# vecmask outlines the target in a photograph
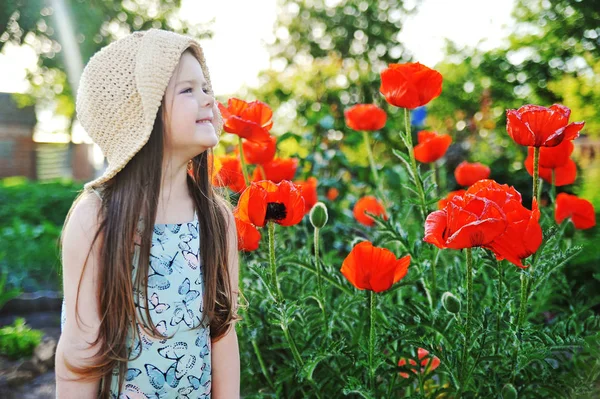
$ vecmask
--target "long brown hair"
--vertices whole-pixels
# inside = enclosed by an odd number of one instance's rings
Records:
[[[65,360],[66,368],[82,377],[77,380],[95,380],[101,378],[99,398],[109,398],[114,368],[119,368],[118,378],[119,396],[125,377],[129,356],[128,333],[132,331],[139,336],[137,325],[155,339],[164,339],[150,318],[149,307],[144,303],[145,315],[134,303],[134,292],[144,293],[143,299],[148,298],[148,275],[153,223],[144,223],[139,235],[139,254],[136,277],[132,279],[132,266],[135,246],[134,241],[140,217],[145,221],[155,221],[163,172],[164,144],[167,138],[165,101],[164,96],[149,140],[121,171],[101,187],[102,205],[98,216],[100,223],[92,243],[92,247],[102,233],[103,238],[100,244],[98,305],[101,319],[97,338],[90,345],[99,345],[99,349],[91,359],[91,366],[76,366]],[[231,287],[228,266],[228,246],[233,244],[228,242],[228,223],[226,212],[230,205],[212,184],[209,172],[212,168],[212,151],[209,149],[191,159],[191,169],[187,176],[187,186],[198,216],[200,240],[199,254],[204,278],[203,317],[196,329],[210,327],[210,337],[215,343],[229,331],[233,322],[241,319],[236,313],[236,305],[233,301],[233,294],[239,287]],[[65,220],[66,227],[74,206],[87,194],[84,190],[76,198]],[[79,324],[78,302],[81,280],[80,276],[76,302],[76,319]],[[61,233],[60,242],[61,249],[63,237]]]

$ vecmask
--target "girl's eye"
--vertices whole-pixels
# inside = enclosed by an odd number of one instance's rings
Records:
[[[186,89],[181,92],[182,94],[188,92],[188,91],[192,91],[192,88],[188,88]],[[205,87],[205,88],[202,89],[204,93],[209,94],[209,89]]]

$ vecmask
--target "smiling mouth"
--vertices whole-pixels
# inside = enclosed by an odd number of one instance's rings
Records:
[[[196,125],[197,124],[211,123],[213,121],[210,119],[204,119],[196,121]]]

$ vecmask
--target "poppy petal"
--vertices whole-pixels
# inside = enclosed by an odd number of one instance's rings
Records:
[[[238,238],[238,250],[243,251],[255,251],[259,247],[261,236],[260,232],[251,224],[240,219],[237,216],[235,219]]]
[[[446,240],[445,236],[447,229],[447,212],[444,210],[440,210],[430,213],[427,217],[425,223],[425,228],[424,241],[435,245],[439,248],[442,249],[446,248]]]
[[[341,272],[352,285],[361,290],[366,289],[376,292],[382,292],[387,290],[406,275],[410,260],[410,256],[406,256],[398,260],[392,252],[384,248],[374,247],[369,241],[363,241],[355,246],[342,264]]]
[[[353,130],[362,131],[374,131],[379,130],[385,126],[387,118],[387,115],[385,111],[379,107],[373,104],[357,104],[344,112],[346,125]]]
[[[559,193],[556,198],[555,217],[556,222],[560,224],[565,219],[570,217],[576,229],[588,229],[594,227],[596,224],[596,217],[594,207],[590,201],[565,193]]]
[[[256,226],[263,227],[265,224],[265,219],[267,207],[267,201],[268,191],[256,183],[251,183],[251,185],[244,190],[240,196],[237,206],[234,213],[237,215],[240,220],[251,223]]]
[[[434,162],[443,157],[452,142],[452,138],[446,134],[441,134],[439,135],[433,132],[421,131],[419,133],[419,144],[414,147],[414,155],[416,160],[423,163],[427,163]]]

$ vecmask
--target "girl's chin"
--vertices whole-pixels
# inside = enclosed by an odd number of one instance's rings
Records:
[[[213,137],[205,137],[201,140],[197,140],[193,145],[207,149],[215,147],[219,143],[219,139],[216,135]]]

